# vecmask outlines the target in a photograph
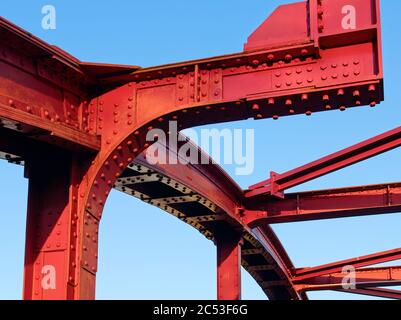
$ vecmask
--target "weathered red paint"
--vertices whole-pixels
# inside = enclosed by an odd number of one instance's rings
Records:
[[[306,291],[324,287],[340,291],[341,268],[347,263],[359,267],[399,259],[401,253],[397,250],[311,268],[296,269],[269,225],[275,223],[396,212],[400,206],[400,186],[396,184],[290,194],[284,194],[285,189],[399,146],[399,128],[285,174],[272,173],[270,179],[243,191],[217,165],[149,165],[141,154],[149,145],[145,138],[151,128],[167,129],[169,120],[177,120],[180,129],[206,124],[253,118],[260,119],[302,114],[370,105],[374,107],[383,100],[383,81],[379,0],[311,0],[279,7],[250,37],[241,53],[143,69],[139,67],[82,62],[58,48],[47,44],[4,19],[0,20],[0,156],[11,162],[25,164],[29,185],[24,290],[24,299],[93,299],[95,295],[95,280],[98,264],[98,228],[109,192],[114,187],[156,205],[192,225],[217,245],[218,299],[239,299],[241,291],[240,264],[250,273],[271,299],[307,299]],[[371,270],[373,276],[365,278],[365,270],[357,269],[359,284],[353,292],[388,297],[400,297],[399,293],[374,287],[392,285],[399,282],[398,269]],[[194,193],[208,214],[197,213],[193,206],[187,215],[169,204],[169,199],[193,202]],[[146,197],[131,185],[142,179],[151,181],[158,186],[144,190],[162,193]],[[48,275],[46,266],[53,266],[56,273],[55,287],[49,290]],[[173,190],[175,195],[163,194],[164,190]]]

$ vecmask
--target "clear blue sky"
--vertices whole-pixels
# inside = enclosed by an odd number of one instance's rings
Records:
[[[0,14],[50,43],[57,45],[82,60],[148,66],[241,51],[246,38],[269,14],[278,5],[287,1],[257,0],[240,1],[236,0],[104,1],[49,1],[1,0]],[[97,279],[97,299],[216,299],[215,247],[195,230],[166,213],[114,190],[108,200],[100,229],[99,268]],[[387,130],[401,125],[401,97],[399,87],[401,71],[401,44],[399,40],[401,1],[382,0],[386,102],[374,109],[364,108],[315,114],[311,117],[297,116],[278,120],[248,121],[212,126],[218,128],[255,128],[256,170],[253,176],[235,177],[242,188],[267,177],[269,171],[282,172]],[[274,227],[296,266],[311,266],[401,246],[401,214],[392,215],[279,225]],[[1,203],[0,224],[0,299],[19,299],[22,293],[23,256],[27,190],[27,182],[23,177],[23,168],[2,161],[0,165],[0,185]],[[401,181],[401,149],[389,153],[301,186],[296,190],[302,190],[397,181]],[[57,10],[57,30],[44,31],[41,27],[41,7],[46,4],[54,4]],[[264,295],[251,277],[243,273],[243,299],[264,299]],[[342,298],[364,298],[346,294],[320,292],[309,295],[313,299]],[[232,167],[225,167],[231,175],[234,171]]]

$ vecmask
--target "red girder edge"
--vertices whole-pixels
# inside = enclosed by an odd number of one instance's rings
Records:
[[[230,208],[226,206],[222,208],[220,202],[221,194],[213,194],[217,197],[214,199],[209,196],[205,196],[204,185],[196,184],[197,179],[193,180],[193,184],[187,179],[184,172],[176,165],[169,165],[167,169],[172,171],[168,172],[168,177],[172,178],[200,194],[215,204],[228,214],[228,221],[232,221],[234,228],[240,230],[245,234],[249,234],[253,237],[256,238],[269,255],[276,265],[273,267],[281,277],[281,281],[287,283],[286,287],[290,296],[294,299],[307,299],[307,296],[303,293],[299,295],[292,282],[290,271],[294,268],[291,261],[281,243],[271,228],[266,225],[263,229],[259,228],[251,229],[238,218],[238,213],[237,208],[241,206],[242,190],[231,177],[217,164],[203,165],[196,165],[188,164],[187,167],[194,173],[205,177],[212,183],[219,186],[221,192],[233,201],[233,206]],[[140,164],[166,175],[165,169],[161,168],[158,164],[152,165],[147,162],[143,153],[135,159],[135,163]],[[274,299],[274,292],[277,286],[273,286],[266,288],[262,288],[269,297]],[[192,142],[189,142],[195,147],[205,156],[210,158],[210,156]]]

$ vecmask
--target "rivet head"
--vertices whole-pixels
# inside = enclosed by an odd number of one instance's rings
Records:
[[[293,58],[291,54],[287,54],[285,57],[285,60],[288,62],[290,62],[292,59]]]

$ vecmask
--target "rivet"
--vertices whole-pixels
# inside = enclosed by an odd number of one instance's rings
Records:
[[[292,55],[288,54],[285,56],[285,60],[288,62],[290,62],[292,59],[293,58]]]

